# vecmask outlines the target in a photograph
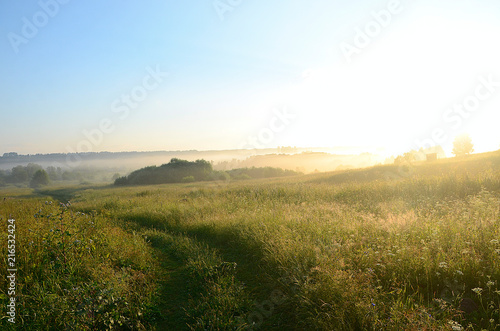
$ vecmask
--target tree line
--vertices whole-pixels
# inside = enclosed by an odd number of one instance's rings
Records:
[[[297,175],[297,172],[289,170],[284,170],[280,168],[265,167],[261,168],[243,168],[226,171],[214,171],[211,163],[202,159],[194,161],[190,161],[173,158],[169,163],[158,166],[151,166],[140,169],[133,172],[127,176],[115,179],[115,185],[143,185],[190,182],[206,181],[235,180],[265,178]]]
[[[394,164],[400,165],[406,163],[410,163],[416,161],[420,161],[425,160],[425,156],[429,151],[434,152],[438,152],[435,154],[442,154],[444,157],[444,152],[441,146],[438,145],[432,148],[425,150],[422,148],[418,151],[412,150],[396,157],[394,160]],[[462,134],[454,138],[453,144],[453,148],[452,153],[457,157],[464,157],[469,155],[474,152],[474,145],[471,138],[468,134]]]
[[[34,163],[30,163],[26,166],[18,165],[8,170],[0,170],[0,186],[13,185],[28,185],[35,188],[46,185],[52,182],[67,181],[78,181],[82,182],[98,180],[98,181],[109,182],[111,174],[110,173],[111,169],[106,170],[94,168],[84,168],[64,169],[60,167],[49,166],[44,169],[41,165]],[[115,180],[119,175],[115,174],[112,180]]]
[[[38,164],[31,163],[26,166],[21,166],[21,165],[13,167],[10,171],[8,170],[0,170],[0,187],[10,183],[15,184],[24,184],[29,183],[30,187],[36,188],[45,185],[49,185],[50,179],[48,173]]]

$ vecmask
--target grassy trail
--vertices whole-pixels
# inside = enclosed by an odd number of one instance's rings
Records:
[[[189,330],[183,306],[187,302],[189,298],[185,280],[188,276],[185,266],[180,263],[175,261],[171,258],[160,240],[157,240],[151,243],[155,250],[155,257],[160,263],[162,270],[160,274],[161,279],[159,282],[159,297],[157,310],[159,314],[158,319],[153,326],[158,330]]]
[[[258,301],[265,301],[273,291],[281,287],[278,278],[269,278],[269,273],[262,275],[263,270],[271,270],[272,266],[266,266],[260,247],[245,242],[245,238],[238,237],[238,233],[231,231],[216,231],[211,227],[202,225],[195,228],[183,228],[178,225],[168,226],[169,222],[161,222],[159,229],[157,222],[132,215],[126,216],[121,215],[121,219],[125,221],[125,228],[131,229],[130,222],[136,225],[131,227],[136,231],[143,233],[147,236],[152,246],[157,252],[157,256],[165,272],[165,281],[162,281],[160,299],[158,307],[162,312],[162,320],[157,323],[157,330],[163,330],[169,327],[187,325],[186,313],[189,309],[189,301],[201,299],[196,294],[189,291],[189,278],[193,276],[189,271],[187,265],[188,256],[181,254],[173,247],[176,241],[186,241],[196,247],[203,247],[204,252],[212,252],[218,255],[223,262],[215,267],[224,266],[231,269],[235,268],[232,281],[239,284],[244,284],[244,296],[250,296]],[[279,321],[279,317],[283,314],[277,310],[273,312],[274,317],[262,322],[262,326],[269,330],[282,328],[293,329],[293,319]],[[192,287],[196,288],[196,284]]]

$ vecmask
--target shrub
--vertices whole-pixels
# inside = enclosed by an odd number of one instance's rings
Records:
[[[186,183],[190,183],[195,182],[195,180],[194,176],[187,176],[183,178],[182,181],[182,182]]]

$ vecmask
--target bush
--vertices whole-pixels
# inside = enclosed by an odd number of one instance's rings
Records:
[[[184,183],[190,183],[195,182],[195,180],[194,176],[187,176],[183,178],[182,181]]]
[[[230,180],[230,175],[225,171],[214,171],[210,174],[209,179],[209,180],[216,181],[225,181]]]

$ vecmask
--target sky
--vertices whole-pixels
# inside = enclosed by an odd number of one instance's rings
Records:
[[[454,137],[462,133],[470,134],[477,153],[500,149],[500,42],[500,3],[496,0],[411,0],[371,1],[309,0],[219,0],[151,1],[114,0],[103,1],[42,0],[38,1],[2,1],[0,7],[0,153],[15,152],[26,154],[102,151],[209,150],[287,146],[310,147],[361,146],[368,152],[395,154],[440,144],[450,157]]]

